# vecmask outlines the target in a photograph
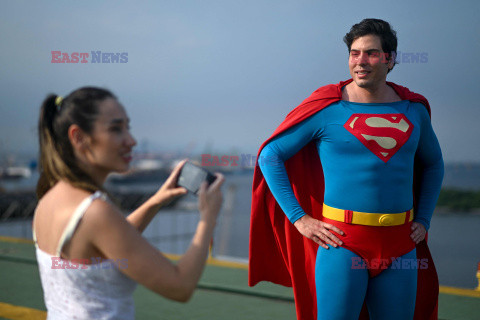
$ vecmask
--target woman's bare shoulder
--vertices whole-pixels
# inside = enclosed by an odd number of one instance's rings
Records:
[[[59,181],[40,199],[38,203],[37,210],[43,207],[54,207],[58,209],[65,207],[69,207],[78,205],[84,199],[91,195],[91,192],[75,187],[68,183],[63,181]]]
[[[39,201],[35,212],[33,224],[39,245],[44,251],[53,253],[63,232],[75,211],[82,202],[89,197],[92,193],[61,181],[52,187]],[[101,200],[96,200],[87,208],[86,212],[90,216],[96,212],[112,210],[112,205],[105,201]]]

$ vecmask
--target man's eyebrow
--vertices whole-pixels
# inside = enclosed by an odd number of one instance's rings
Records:
[[[128,124],[130,121],[130,119],[126,118],[128,119],[122,118],[115,118],[117,119],[112,119],[110,122],[110,124],[114,125],[117,124],[123,124],[125,122]]]
[[[379,52],[382,50],[378,49],[367,49],[369,50],[364,50],[363,51],[368,53],[375,52]],[[351,51],[359,52],[363,50],[358,49],[351,49]]]

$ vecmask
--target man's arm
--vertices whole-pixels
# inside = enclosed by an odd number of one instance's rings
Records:
[[[269,187],[273,195],[287,217],[295,226],[299,231],[303,235],[328,249],[327,243],[335,247],[342,242],[328,230],[331,230],[343,235],[343,232],[334,226],[315,219],[304,212],[294,194],[285,167],[284,162],[296,153],[313,139],[320,138],[322,125],[321,122],[321,112],[320,112],[307,119],[283,133],[268,143],[261,152],[258,161],[260,168]]]
[[[420,120],[421,122],[420,130],[421,130],[419,142],[416,154],[416,165],[420,166],[420,172],[419,191],[417,195],[414,221],[412,238],[416,242],[422,241],[425,233],[429,228],[433,212],[440,193],[444,172],[444,165],[441,150],[436,136],[433,130],[428,112],[422,105],[418,104]]]

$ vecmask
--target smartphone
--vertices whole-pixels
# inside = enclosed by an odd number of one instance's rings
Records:
[[[187,161],[183,166],[179,175],[177,183],[178,186],[186,188],[190,192],[198,196],[198,192],[203,181],[207,181],[209,186],[217,177],[211,173],[203,168],[193,164],[193,163]]]

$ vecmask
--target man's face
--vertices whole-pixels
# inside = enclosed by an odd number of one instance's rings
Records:
[[[393,66],[393,59],[387,62],[386,56],[382,49],[380,37],[373,35],[367,35],[356,39],[355,39],[351,46],[349,61],[349,67],[350,73],[356,85],[362,88],[369,89],[374,89],[385,83],[388,70]]]

